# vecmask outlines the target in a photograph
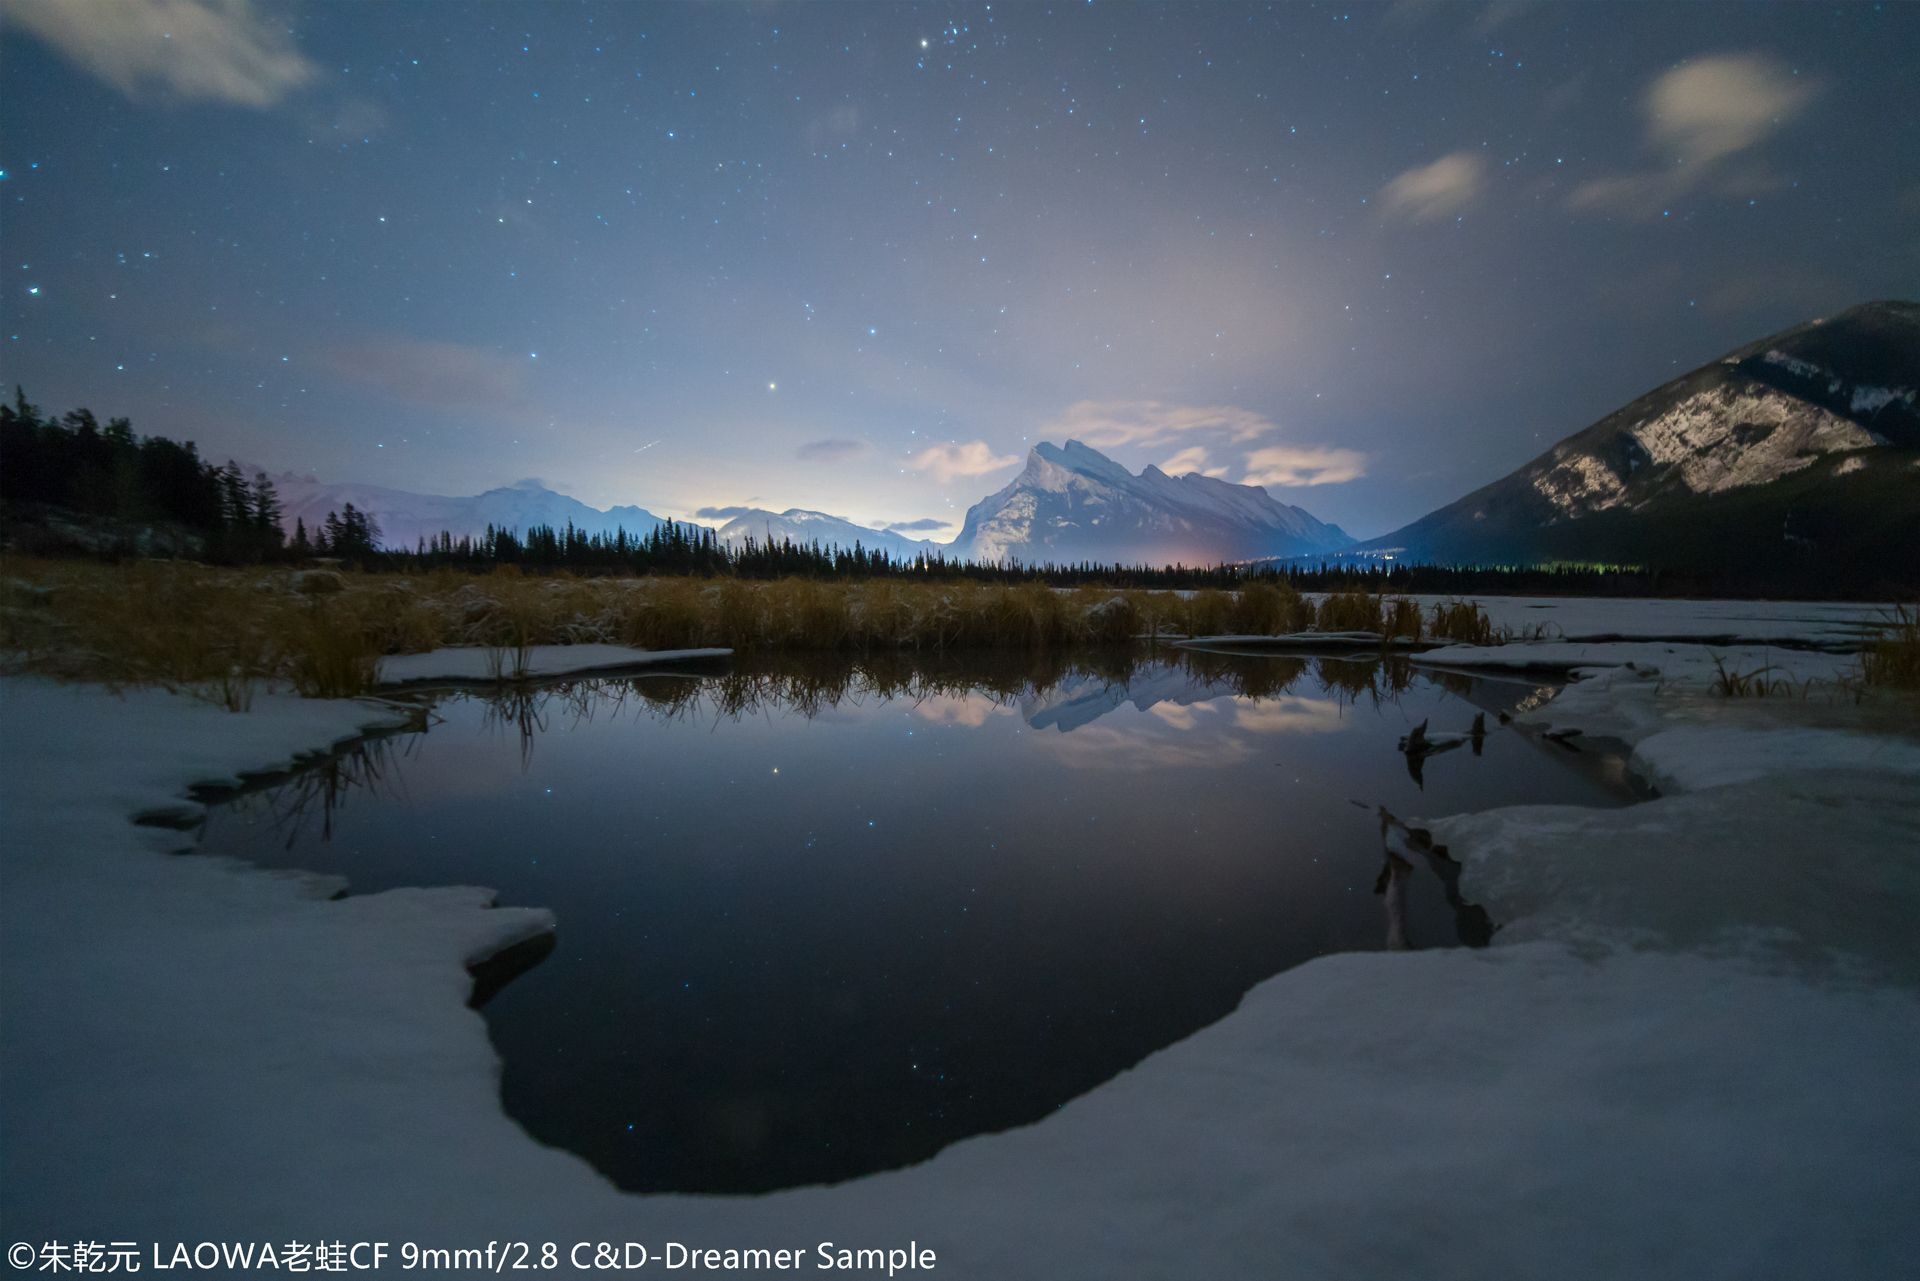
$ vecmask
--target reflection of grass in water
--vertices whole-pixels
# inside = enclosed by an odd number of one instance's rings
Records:
[[[1390,702],[1412,688],[1415,670],[1406,655],[1384,653],[1374,660],[1321,658],[1314,660],[1314,674],[1325,694],[1342,703],[1357,703],[1362,696],[1368,696],[1377,706],[1383,699]]]
[[[262,789],[249,788],[232,797],[230,805],[244,817],[263,812],[276,838],[285,835],[283,847],[290,850],[317,817],[322,841],[331,838],[335,815],[355,792],[399,794],[401,789],[399,763],[411,752],[417,735],[407,734],[403,740],[392,736],[367,737],[345,750],[299,769],[287,780]]]

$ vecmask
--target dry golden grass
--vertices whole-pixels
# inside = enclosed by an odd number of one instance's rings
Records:
[[[372,690],[379,657],[449,646],[486,646],[499,671],[511,673],[533,645],[603,642],[657,649],[728,647],[744,653],[798,650],[874,653],[986,648],[1045,650],[1122,643],[1139,636],[1291,632],[1312,624],[1315,610],[1288,587],[1262,584],[1240,592],[1175,593],[952,583],[749,581],[732,579],[531,577],[505,566],[482,578],[445,571],[420,575],[216,568],[172,560],[117,565],[8,558],[0,561],[0,648],[9,669],[69,678],[189,690],[239,710],[259,687],[285,684],[310,697],[344,697]]]
[[[1861,678],[1865,684],[1908,690],[1920,690],[1920,606],[1897,605],[1879,628],[1877,636],[1861,654]]]
[[[238,710],[264,685],[290,686],[307,697],[345,697],[373,689],[379,657],[453,645],[490,648],[495,671],[512,673],[530,646],[600,642],[654,649],[729,647],[744,654],[815,650],[873,655],[983,649],[1049,651],[1118,644],[1142,637],[1366,630],[1417,642],[1428,629],[1414,601],[1352,592],[1309,602],[1284,583],[1188,593],[956,583],[749,581],[734,579],[533,577],[506,566],[480,578],[447,570],[417,575],[214,568],[175,560],[104,564],[0,558],[0,648],[8,668],[69,678],[189,690]],[[1477,606],[1454,603],[1433,609],[1432,636],[1485,642],[1492,634]]]
[[[1484,646],[1500,642],[1484,609],[1477,602],[1450,599],[1437,602],[1432,606],[1429,632],[1434,639]]]

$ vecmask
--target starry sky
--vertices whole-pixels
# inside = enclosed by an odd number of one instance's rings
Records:
[[[212,459],[432,493],[467,494],[532,478],[599,508],[628,503],[684,519],[734,506],[803,507],[946,541],[969,505],[1011,480],[1034,441],[1079,438],[1125,463],[1254,483],[1361,538],[1386,532],[1499,476],[1663,380],[1776,329],[1876,298],[1920,298],[1920,5],[1462,5],[215,3],[175,0],[7,0],[0,50],[0,248],[5,270],[1,377],[45,408],[131,416],[137,431],[195,440]]]

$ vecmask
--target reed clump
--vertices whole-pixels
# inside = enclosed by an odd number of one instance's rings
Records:
[[[1881,624],[1875,637],[1862,652],[1860,676],[1864,684],[1906,690],[1920,690],[1920,606],[1896,605]]]
[[[1499,641],[1487,612],[1476,602],[1456,599],[1434,602],[1430,612],[1429,634],[1435,639],[1479,646],[1493,645]]]
[[[1317,613],[1317,627],[1322,632],[1370,632],[1384,634],[1384,620],[1381,599],[1362,591],[1329,594],[1320,601]]]

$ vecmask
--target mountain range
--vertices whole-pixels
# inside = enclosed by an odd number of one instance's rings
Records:
[[[1063,448],[1042,442],[1031,449],[1023,472],[1003,489],[969,509],[960,535],[947,551],[951,557],[985,562],[1170,564],[1203,565],[1260,558],[1336,551],[1354,541],[1336,526],[1322,523],[1301,508],[1279,503],[1262,487],[1234,484],[1194,473],[1173,477],[1151,464],[1138,476],[1085,444],[1070,439]]]
[[[732,518],[715,532],[720,541],[736,547],[750,537],[763,544],[789,541],[802,548],[817,542],[822,546],[885,551],[895,559],[907,559],[920,554],[944,552],[946,547],[924,540],[909,538],[892,531],[865,527],[825,513],[795,508],[779,513],[761,509],[727,509]]]
[[[1920,304],[1886,300],[1772,334],[1664,384],[1560,442],[1514,472],[1383,537],[1362,542],[1255,487],[1148,467],[1138,475],[1080,441],[1034,445],[1019,476],[968,510],[958,539],[946,546],[807,510],[719,509],[701,514],[729,517],[716,536],[734,546],[748,539],[880,549],[902,559],[925,552],[984,562],[1198,565],[1323,556],[1469,565],[1519,565],[1564,562],[1634,565],[1777,580],[1828,565],[1861,581],[1920,582]],[[664,522],[636,505],[599,510],[530,481],[465,498],[415,494],[368,485],[331,485],[290,474],[274,477],[290,531],[296,517],[312,528],[349,502],[378,521],[384,546],[406,548],[446,530],[458,538],[493,526],[523,531],[535,525],[643,535]]]
[[[1516,471],[1399,529],[1348,550],[1419,562],[1495,565],[1577,561],[1772,575],[1815,562],[1911,582],[1920,570],[1920,304],[1873,302],[1771,335],[1674,379],[1565,439]]]
[[[363,484],[323,484],[313,477],[287,473],[270,477],[282,505],[282,525],[291,535],[297,518],[312,532],[333,512],[342,511],[348,503],[371,516],[378,526],[382,547],[410,551],[423,539],[434,539],[445,530],[456,539],[480,536],[488,526],[520,531],[543,525],[563,530],[569,523],[588,534],[612,534],[623,527],[629,535],[646,535],[665,521],[638,506],[619,506],[603,511],[529,481],[467,497],[428,495]]]

